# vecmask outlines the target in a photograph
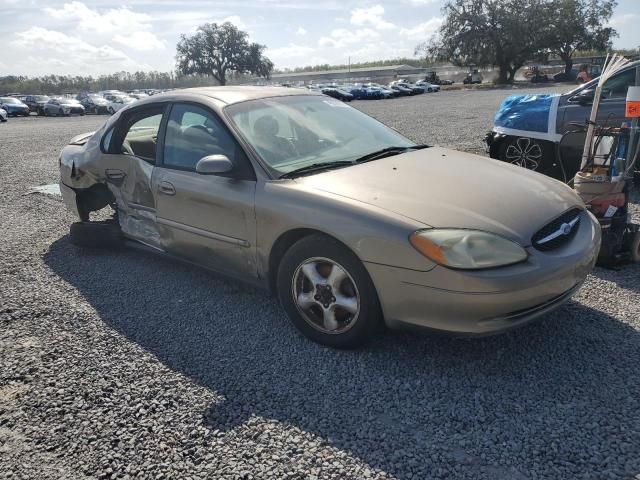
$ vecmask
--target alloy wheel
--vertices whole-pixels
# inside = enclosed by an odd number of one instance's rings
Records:
[[[299,265],[292,278],[292,294],[295,305],[306,322],[314,328],[323,333],[332,334],[341,334],[347,331],[355,324],[360,312],[360,298],[358,290],[353,279],[346,269],[333,260],[326,258],[317,257],[308,259]]]
[[[505,160],[510,163],[527,169],[534,170],[538,169],[543,156],[542,148],[539,143],[529,138],[522,137],[517,139],[506,148],[505,155]]]

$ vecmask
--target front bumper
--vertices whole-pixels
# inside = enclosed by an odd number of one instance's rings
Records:
[[[79,219],[80,217],[77,205],[76,196],[75,190],[70,187],[66,185],[60,180],[59,185],[61,194],[66,207],[68,212],[72,214]]]
[[[70,107],[64,109],[65,114],[81,114],[81,115],[85,113],[85,109],[82,107]]]
[[[487,152],[491,158],[498,159],[500,154],[498,153],[501,141],[507,136],[492,130],[486,134],[484,138],[484,142],[487,146]]]
[[[601,240],[599,224],[591,214],[584,212],[578,233],[570,243],[554,252],[539,252],[531,247],[527,249],[530,254],[528,261],[513,266],[479,271],[456,271],[439,266],[427,272],[423,272],[376,264],[365,263],[376,287],[386,323],[390,328],[417,327],[459,335],[485,335],[498,333],[527,323],[553,310],[569,299],[579,288],[596,262]]]
[[[14,116],[18,116],[20,115],[25,116],[29,116],[30,112],[29,107],[19,108],[9,107],[8,109],[4,109],[7,111],[8,115]]]

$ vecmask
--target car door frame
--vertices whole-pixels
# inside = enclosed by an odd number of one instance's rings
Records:
[[[156,197],[152,184],[153,172],[159,161],[160,150],[159,141],[161,137],[163,124],[170,102],[162,101],[138,105],[120,114],[114,124],[105,130],[100,143],[100,147],[103,154],[104,173],[107,186],[114,196],[118,210],[118,218],[122,231],[127,237],[154,248],[160,250],[160,245],[156,217]],[[162,109],[162,116],[157,135],[155,159],[153,163],[141,156],[119,153],[114,151],[117,144],[122,144],[126,135],[125,126],[127,118],[138,113],[154,109]],[[111,135],[107,143],[106,138]]]
[[[152,183],[158,206],[161,202],[160,195],[160,183],[165,181],[166,173],[172,171],[191,176],[197,181],[206,179],[223,187],[240,182],[252,182],[251,205],[251,220],[246,222],[246,238],[240,238],[174,220],[156,215],[161,242],[161,248],[171,254],[214,271],[254,283],[259,281],[256,254],[257,224],[255,216],[255,194],[258,182],[255,166],[244,146],[227,123],[224,115],[205,103],[190,99],[175,98],[169,102],[160,127],[157,148],[157,156]],[[196,173],[193,168],[165,165],[164,158],[167,129],[172,110],[178,105],[192,105],[209,113],[233,141],[237,151],[244,157],[241,161],[243,165],[239,173],[232,171],[228,173],[207,175]],[[188,251],[178,248],[170,238],[178,231],[203,239],[199,246],[204,248],[208,242],[213,246],[212,250],[216,252],[215,243],[229,244],[235,252],[230,255],[239,255],[232,264],[245,266],[237,270],[222,267],[214,261],[216,257],[212,256],[211,261],[202,262]]]

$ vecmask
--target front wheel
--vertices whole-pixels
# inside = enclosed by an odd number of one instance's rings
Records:
[[[544,157],[544,145],[538,140],[525,137],[512,137],[505,141],[501,147],[499,154],[499,159],[506,162],[534,171],[538,171],[542,164]]]
[[[311,340],[324,345],[336,348],[354,348],[361,345],[372,337],[383,322],[376,290],[362,262],[347,248],[332,238],[319,234],[303,238],[292,246],[286,253],[279,266],[277,278],[277,288],[280,301],[295,327]]]

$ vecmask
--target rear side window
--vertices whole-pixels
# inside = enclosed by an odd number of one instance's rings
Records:
[[[152,108],[133,112],[123,119],[119,132],[118,139],[109,151],[119,154],[134,156],[151,163],[155,163],[157,152],[157,143],[158,133],[163,116],[164,106],[159,106]]]

